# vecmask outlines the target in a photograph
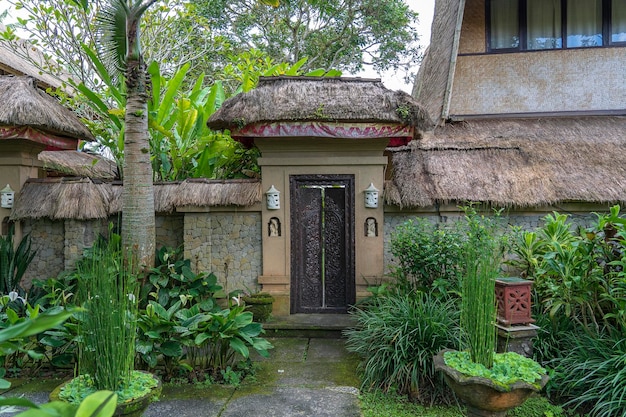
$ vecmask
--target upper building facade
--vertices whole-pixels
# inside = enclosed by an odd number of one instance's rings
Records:
[[[473,117],[583,115],[620,115],[626,112],[626,0],[437,0],[431,43],[415,86],[414,95],[425,104],[434,120],[465,120]]]

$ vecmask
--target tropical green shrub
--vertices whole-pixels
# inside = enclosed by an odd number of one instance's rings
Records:
[[[187,329],[182,336],[193,336],[193,346],[189,347],[187,360],[193,368],[211,372],[215,376],[220,375],[221,371],[233,366],[239,358],[249,359],[251,348],[264,357],[270,356],[268,350],[274,346],[261,336],[264,331],[260,323],[253,322],[252,313],[245,311],[245,306],[236,304],[228,308],[215,312],[201,313],[196,305],[190,309],[180,311],[177,315],[181,320],[181,326]]]
[[[608,331],[616,326],[623,328],[626,309],[623,296],[626,289],[624,284],[625,246],[626,233],[624,229],[625,220],[621,218],[619,206],[613,206],[609,214],[597,214],[597,221],[586,229],[574,227],[570,222],[567,215],[556,213],[546,216],[544,226],[536,232],[520,231],[512,248],[519,259],[514,264],[524,270],[528,278],[534,281],[535,302],[542,306],[543,310],[553,318],[563,316],[574,322],[583,330],[594,333]]]
[[[145,310],[141,310],[138,316],[138,331],[136,343],[137,359],[137,365],[154,373],[159,364],[163,364],[163,380],[168,381],[178,373],[183,367],[181,361],[184,355],[183,349],[185,345],[191,345],[190,338],[181,336],[187,329],[181,326],[181,321],[173,315],[181,310],[182,302],[178,301],[167,309],[151,299]]]
[[[5,309],[7,296],[2,296],[2,304],[3,309],[0,319],[0,389],[9,389],[10,383],[2,378],[6,375],[7,367],[11,364],[10,359],[22,354],[35,359],[41,358],[41,353],[35,351],[34,336],[46,330],[57,326],[62,323],[75,312],[71,310],[65,310],[61,308],[51,309],[41,314],[38,306],[33,307],[27,305],[28,316],[20,317],[9,307]]]
[[[223,289],[217,282],[217,277],[212,273],[206,273],[202,272],[197,274],[192,271],[190,260],[183,258],[182,248],[173,249],[163,246],[156,252],[156,267],[150,270],[147,281],[142,286],[140,294],[140,307],[145,308],[150,300],[154,300],[164,308],[168,309],[180,301],[183,307],[189,307],[198,304],[202,311],[211,311],[220,310],[214,295]]]
[[[14,244],[14,224],[10,224],[7,236],[0,236],[0,294],[7,294],[12,291],[18,291],[22,292],[20,282],[26,270],[37,252],[31,249],[31,242],[30,235],[26,234],[15,249]]]
[[[362,389],[370,389],[379,388],[386,392],[396,390],[403,394],[409,394],[413,399],[422,403],[449,402],[452,397],[442,379],[434,370],[432,360],[433,356],[444,348],[458,348],[459,344],[457,331],[458,321],[458,309],[454,299],[446,299],[422,292],[403,293],[394,292],[373,298],[364,307],[352,309],[350,313],[356,320],[356,327],[344,332],[347,339],[346,345],[349,351],[359,354],[362,358],[359,368],[362,375]]]
[[[446,227],[432,223],[425,219],[413,219],[396,228],[391,238],[391,251],[398,263],[395,275],[400,285],[405,285],[411,288],[434,292],[446,295],[458,289],[458,282],[461,271],[460,264],[462,253],[463,235],[458,222]]]

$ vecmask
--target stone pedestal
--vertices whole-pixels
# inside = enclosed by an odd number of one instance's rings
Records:
[[[533,350],[532,339],[537,336],[537,332],[538,326],[530,324],[529,325],[507,326],[496,324],[498,337],[497,340],[497,353],[510,352],[515,352],[526,357],[532,358],[533,354]]]

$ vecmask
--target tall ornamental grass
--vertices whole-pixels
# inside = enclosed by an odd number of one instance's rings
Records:
[[[440,375],[435,374],[432,357],[443,348],[458,348],[458,309],[453,298],[444,299],[431,294],[417,291],[408,293],[392,291],[386,294],[372,298],[369,302],[351,311],[352,316],[356,319],[356,327],[343,332],[347,339],[347,349],[360,355],[362,359],[359,368],[361,373],[363,390],[380,389],[386,392],[395,390],[399,393],[409,395],[413,400],[424,404],[447,403],[453,398],[447,389]]]
[[[503,250],[503,238],[497,235],[497,219],[485,217],[477,214],[473,206],[465,207],[466,239],[462,258],[463,272],[461,283],[460,334],[463,348],[469,350],[472,362],[484,365],[488,369],[492,367],[494,355],[496,349],[497,337],[495,324],[496,316],[495,280],[499,276]]]
[[[118,235],[112,235],[108,242],[98,241],[78,265],[79,279],[79,297],[86,310],[79,325],[79,360],[78,367],[80,375],[90,375],[97,390],[118,391],[123,381],[130,380],[131,373],[134,369],[135,339],[137,328],[137,305],[136,301],[137,282],[131,271],[130,265],[125,265],[122,260]]]

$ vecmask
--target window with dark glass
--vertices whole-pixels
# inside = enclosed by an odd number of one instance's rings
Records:
[[[504,52],[526,50],[538,50],[568,48],[597,47],[615,45],[626,45],[626,0],[487,0],[488,50],[495,52]]]

